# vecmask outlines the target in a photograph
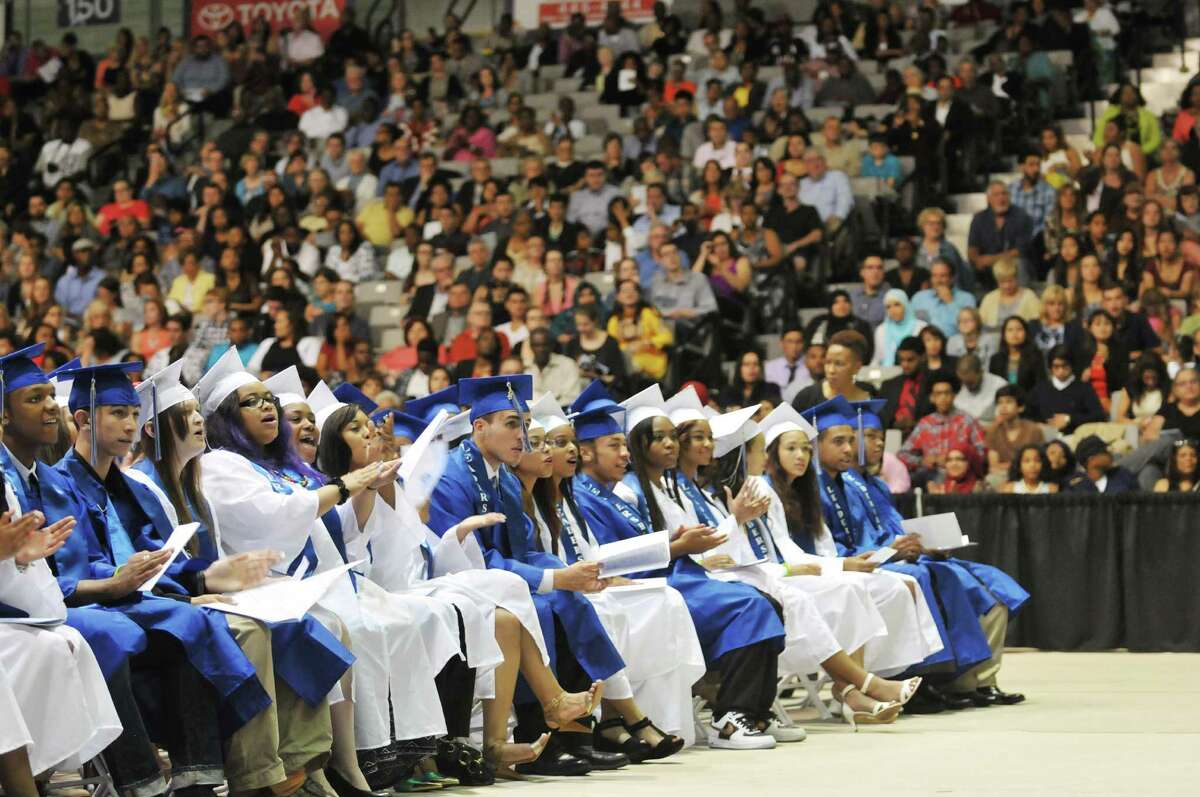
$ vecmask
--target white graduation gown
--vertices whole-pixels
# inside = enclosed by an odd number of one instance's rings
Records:
[[[310,613],[334,633],[339,633],[339,621],[348,629],[356,661],[353,666],[353,691],[356,741],[360,749],[376,749],[391,742],[393,722],[396,740],[445,735],[446,730],[434,678],[450,657],[459,654],[457,621],[452,629],[417,596],[392,595],[366,579],[357,579],[357,593],[349,575],[337,582]],[[286,563],[298,559],[311,539],[316,573],[342,566],[341,554],[317,513],[319,502],[316,492],[295,483],[290,493],[274,491],[271,477],[237,453],[219,450],[204,454],[201,461],[202,488],[221,530],[221,546],[227,554],[266,549],[282,551]]]
[[[633,697],[641,709],[661,730],[682,737],[688,746],[695,743],[691,688],[704,674],[707,668],[693,622],[682,595],[662,578],[638,580],[637,585],[610,587],[599,593],[586,594],[626,665],[625,669],[606,682],[606,695],[616,698]],[[560,515],[571,525],[574,539],[579,541],[582,559],[598,543],[591,533],[579,527],[573,514],[567,510]],[[539,509],[535,518],[543,551],[553,551],[551,532]]]
[[[13,560],[0,561],[0,601],[23,611],[31,618],[42,618],[60,623],[49,627],[38,627],[0,620],[0,752],[8,752],[25,746],[34,775],[53,769],[74,770],[98,754],[121,734],[122,728],[102,673],[89,645],[77,631],[63,624],[67,611],[57,582],[44,559],[34,562],[21,573]],[[6,481],[4,486],[8,504],[17,516],[18,501]]]
[[[843,572],[824,573],[819,579],[808,577],[792,577],[788,581],[841,579],[854,581],[864,586],[887,627],[887,635],[868,640],[864,652],[864,665],[867,670],[886,676],[900,672],[942,649],[943,644],[923,592],[913,578],[905,574],[876,569],[873,573]],[[814,542],[817,555],[809,554],[798,546],[788,532],[787,518],[782,501],[772,487],[759,477],[751,476],[760,494],[770,497],[770,505],[767,516],[772,544],[788,565],[815,564],[828,568],[830,560],[839,560],[836,548],[827,527]]]
[[[821,614],[814,598],[802,590],[777,590],[780,594],[773,593],[766,578],[753,575],[743,579],[730,572],[709,571],[707,576],[719,580],[743,580],[777,600],[782,607],[785,632],[785,648],[779,658],[779,675],[815,673],[823,662],[843,648]],[[679,494],[679,503],[659,484],[653,482],[651,486],[667,529],[672,530],[701,523],[686,495]],[[720,521],[718,529],[732,539],[740,532],[734,518],[727,517]],[[618,495],[636,505],[636,496],[627,485],[619,482],[615,489]]]

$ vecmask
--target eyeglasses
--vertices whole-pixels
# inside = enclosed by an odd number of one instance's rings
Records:
[[[255,394],[239,401],[238,406],[243,409],[258,410],[267,408],[268,406],[273,407],[275,403],[275,398],[273,394],[269,393],[263,394]]]
[[[550,447],[558,449],[566,448],[574,443],[573,439],[566,437],[561,437],[546,441]]]

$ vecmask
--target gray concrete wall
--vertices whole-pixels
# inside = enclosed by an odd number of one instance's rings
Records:
[[[93,53],[101,53],[114,42],[118,30],[122,27],[129,27],[136,36],[152,35],[158,24],[166,25],[177,35],[183,34],[184,10],[185,0],[120,0],[121,12],[119,24],[79,26],[73,29],[82,47]],[[40,38],[52,44],[58,42],[66,30],[58,25],[58,0],[14,0],[11,27],[24,35],[27,42]]]

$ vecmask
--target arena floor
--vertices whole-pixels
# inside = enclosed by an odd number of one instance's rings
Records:
[[[1026,692],[1030,700],[1018,706],[968,710],[952,714],[901,718],[894,726],[863,728],[855,735],[845,724],[807,720],[813,713],[797,714],[810,734],[806,741],[771,751],[734,753],[696,748],[666,761],[578,778],[498,784],[499,788],[537,797],[596,797],[652,795],[726,795],[730,797],[764,797],[768,795],[1015,795],[1200,795],[1200,654],[1052,653],[1025,651],[1006,654],[1001,684],[1006,690]]]

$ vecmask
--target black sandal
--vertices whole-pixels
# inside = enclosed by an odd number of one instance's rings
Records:
[[[632,763],[639,764],[652,757],[653,749],[649,744],[631,733],[626,740],[619,742],[603,734],[604,729],[625,728],[623,719],[619,718],[605,720],[598,723],[593,730],[593,746],[597,751],[611,753],[624,753]]]
[[[669,757],[679,752],[685,745],[685,740],[672,734],[667,734],[653,724],[649,717],[645,717],[633,725],[624,724],[625,729],[634,738],[650,749],[650,754],[643,760],[655,760]],[[664,738],[658,745],[651,747],[648,743],[638,737],[636,733],[645,729],[652,729]]]
[[[446,738],[442,738],[437,741],[437,753],[435,758],[439,771],[456,779],[464,786],[486,786],[493,785],[495,781],[495,773],[491,765],[486,762],[483,753],[471,746]]]

